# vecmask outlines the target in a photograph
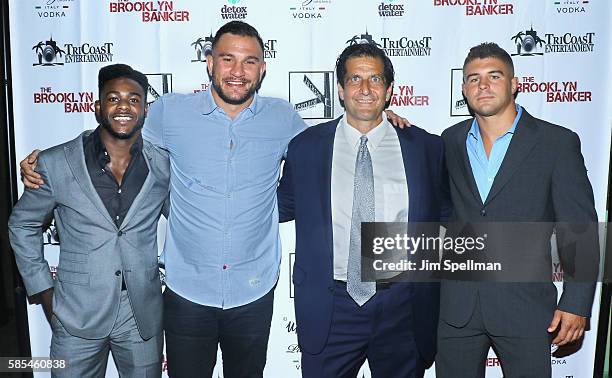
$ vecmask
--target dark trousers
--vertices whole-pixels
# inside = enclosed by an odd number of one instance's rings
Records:
[[[504,377],[511,378],[542,378],[551,377],[550,337],[544,329],[540,335],[525,334],[519,337],[492,335],[487,330],[482,315],[481,306],[486,305],[477,300],[472,317],[464,327],[455,327],[446,323],[443,319],[439,320],[437,351],[435,363],[436,377],[441,378],[485,378],[485,362],[491,346],[494,350],[500,361]]]
[[[317,354],[302,353],[302,368],[303,378],[327,378],[356,377],[360,367],[367,359],[373,378],[405,378],[422,377],[424,373],[424,365],[418,353],[413,331],[412,302],[412,291],[405,283],[396,283],[387,288],[380,290],[360,308],[347,293],[345,283],[336,282],[334,294],[334,306],[330,331],[327,342],[322,352]]]
[[[168,368],[168,373],[171,378],[192,377],[211,377],[216,362],[217,345],[220,344],[223,361],[223,374],[225,378],[246,377],[262,377],[265,364],[273,307],[274,289],[261,298],[251,303],[238,307],[224,310],[219,308],[200,305],[187,300],[166,288],[164,295],[164,322]]]

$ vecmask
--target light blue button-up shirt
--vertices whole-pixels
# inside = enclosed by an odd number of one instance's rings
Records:
[[[505,156],[519,120],[522,114],[522,107],[516,104],[517,114],[511,127],[494,142],[488,158],[486,154],[479,127],[477,120],[474,118],[466,139],[466,147],[473,175],[475,179],[482,202],[485,202],[491,188]]]
[[[215,103],[210,91],[193,94],[167,94],[151,105],[143,132],[144,138],[169,152],[171,168],[170,193],[171,206],[162,258],[166,269],[166,283],[174,292],[195,303],[226,309],[250,303],[266,294],[276,284],[280,268],[281,248],[278,230],[278,214],[276,190],[279,177],[281,160],[291,138],[306,128],[306,124],[287,101],[256,95],[252,103],[233,120]]]

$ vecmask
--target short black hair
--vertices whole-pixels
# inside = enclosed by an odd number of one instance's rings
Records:
[[[501,60],[510,70],[510,76],[514,78],[514,67],[512,59],[510,55],[503,48],[499,47],[496,43],[490,42],[485,42],[471,48],[464,62],[463,66],[463,70],[465,71],[465,67],[474,60],[478,59],[495,58]]]
[[[383,63],[384,69],[383,73],[385,82],[385,88],[388,88],[394,81],[394,69],[391,61],[383,50],[371,43],[358,43],[349,46],[341,53],[336,62],[336,71],[337,81],[344,89],[344,82],[346,74],[346,63],[350,58],[359,57],[371,57],[380,59]]]
[[[114,64],[100,68],[98,76],[98,84],[99,96],[101,96],[103,89],[107,82],[119,78],[125,78],[133,80],[139,84],[144,92],[145,100],[146,100],[148,90],[149,86],[147,77],[142,73],[125,64]]]
[[[212,44],[212,50],[214,51],[215,47],[220,39],[223,35],[228,33],[240,36],[252,37],[256,39],[261,48],[263,54],[264,50],[264,46],[263,41],[257,30],[249,24],[241,21],[230,21],[218,29],[213,39]]]

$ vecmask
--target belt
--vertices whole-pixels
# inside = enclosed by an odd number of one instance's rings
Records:
[[[385,290],[391,288],[391,286],[395,284],[395,282],[376,281],[376,290]],[[338,280],[334,280],[334,283],[341,285],[345,290],[346,288],[346,281]]]

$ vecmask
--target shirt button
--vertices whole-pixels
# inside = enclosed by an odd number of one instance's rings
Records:
[[[228,267],[225,263],[223,266],[223,270],[226,270]]]
[[[484,209],[481,209],[480,214],[482,216],[486,216],[486,209],[482,208]]]
[[[123,234],[123,231],[119,230],[121,231],[118,231],[117,235],[120,236],[124,235]]]
[[[120,276],[121,275],[121,271],[119,270],[118,269],[115,273],[116,276]]]
[[[121,194],[122,193],[122,189],[120,187],[117,192],[117,193]]]

